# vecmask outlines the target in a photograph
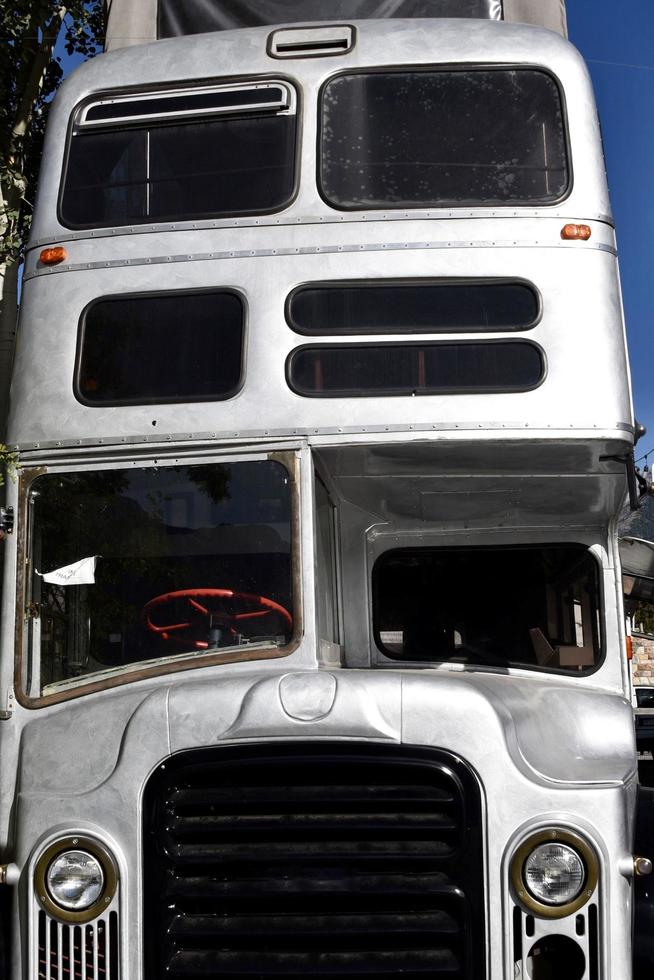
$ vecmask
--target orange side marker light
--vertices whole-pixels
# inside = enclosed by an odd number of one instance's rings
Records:
[[[40,254],[39,259],[40,262],[45,265],[55,265],[65,261],[68,257],[67,250],[62,246],[56,246],[43,249]]]
[[[626,636],[626,650],[627,660],[630,661],[633,659],[633,640],[631,636]]]
[[[561,238],[565,240],[579,240],[586,241],[591,237],[592,231],[589,225],[583,224],[578,224],[570,223],[563,226],[561,230]]]

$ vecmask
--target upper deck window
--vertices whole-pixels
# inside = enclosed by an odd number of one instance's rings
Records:
[[[353,397],[498,393],[524,392],[536,387],[543,381],[545,366],[541,348],[528,342],[492,340],[484,343],[462,341],[458,343],[446,342],[327,345],[306,346],[293,351],[287,360],[287,379],[293,391],[305,397]]]
[[[87,308],[81,321],[76,378],[76,394],[81,401],[90,405],[140,404],[223,399],[231,397],[240,387],[243,361],[244,307],[240,296],[230,291],[202,292],[120,297],[101,299]]]
[[[263,83],[105,97],[82,105],[76,115],[70,141],[61,202],[61,222],[71,227],[109,227],[135,223],[272,212],[284,207],[293,195],[295,180],[296,104],[295,91],[284,82]]]
[[[320,190],[328,202],[339,209],[548,204],[563,198],[570,184],[562,100],[556,81],[544,71],[529,69],[453,69],[370,72],[336,76],[323,87],[319,171]]]
[[[463,278],[456,280],[363,281],[310,283],[297,288],[287,299],[286,314],[289,325],[299,333],[309,335],[388,333],[478,332],[507,330],[525,330],[534,326],[540,315],[539,297],[534,287],[526,282],[503,280],[476,280]]]

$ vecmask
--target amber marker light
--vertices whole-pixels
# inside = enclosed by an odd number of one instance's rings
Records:
[[[626,636],[626,653],[627,661],[631,661],[633,658],[633,640],[631,636]]]
[[[561,238],[565,240],[578,240],[587,241],[591,236],[592,231],[589,225],[581,224],[567,223],[561,230]]]
[[[68,257],[67,250],[62,246],[44,248],[40,253],[39,260],[43,265],[55,265],[65,261]]]

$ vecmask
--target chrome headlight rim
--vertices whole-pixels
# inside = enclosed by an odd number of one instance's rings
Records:
[[[573,914],[589,902],[597,886],[599,878],[599,862],[595,850],[580,834],[562,827],[551,827],[529,835],[518,847],[511,858],[510,867],[511,882],[516,899],[525,910],[537,917],[547,919],[559,919]],[[539,900],[530,892],[524,876],[525,863],[536,847],[546,843],[567,845],[577,852],[585,868],[585,878],[579,894],[571,901],[559,905],[547,904]]]
[[[96,839],[83,835],[70,835],[56,840],[45,849],[38,859],[34,873],[34,886],[37,899],[42,908],[55,919],[70,924],[81,924],[89,922],[96,918],[110,906],[118,887],[118,870],[116,862],[108,848]],[[47,886],[47,876],[49,868],[55,860],[67,851],[79,851],[86,852],[98,861],[104,876],[103,888],[96,900],[87,908],[78,910],[66,909],[53,898]]]

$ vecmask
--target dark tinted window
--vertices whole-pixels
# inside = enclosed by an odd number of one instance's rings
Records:
[[[108,299],[93,304],[85,313],[81,326],[77,380],[77,397],[89,404],[145,403],[227,398],[241,386],[244,309],[239,296],[229,292],[189,294],[174,294]]]
[[[533,344],[507,341],[482,343],[465,342],[455,343],[322,346],[301,348],[291,354],[288,365],[288,377],[292,388],[302,395],[313,396],[398,395],[479,392],[506,392],[527,390],[536,386],[543,377],[543,362],[540,350]]]
[[[636,687],[635,689],[637,704],[638,707],[643,708],[654,708],[654,688],[644,687]]]
[[[119,671],[131,665],[166,657],[217,652],[244,654],[254,646],[287,644],[293,631],[291,552],[291,485],[288,471],[279,462],[247,461],[46,474],[32,483],[30,609],[29,627],[33,664],[32,681],[40,688],[77,678],[82,682],[90,675],[107,668]]]
[[[574,546],[454,549],[421,548],[392,550],[379,557],[373,569],[373,614],[376,645],[389,657],[400,660],[444,661],[501,667],[513,665],[567,670],[574,672],[595,666],[600,656],[599,594],[597,565],[586,549]]]
[[[539,314],[539,301],[534,289],[525,284],[512,282],[495,283],[462,281],[457,283],[360,283],[318,284],[302,287],[292,294],[288,303],[289,324],[299,333],[314,334],[351,333],[446,332],[464,330],[515,330],[527,328],[535,323]]]
[[[546,203],[559,199],[568,188],[568,172],[562,107],[558,86],[547,73],[531,70],[455,70],[378,72],[335,77],[323,89],[320,173],[322,192],[330,203],[343,209],[478,204]]]
[[[241,116],[220,116],[165,125],[143,123],[132,127],[104,130],[84,129],[72,135],[61,207],[62,221],[72,227],[113,226],[150,221],[178,220],[185,218],[271,212],[285,205],[293,194],[296,116],[286,114],[250,115]]]

